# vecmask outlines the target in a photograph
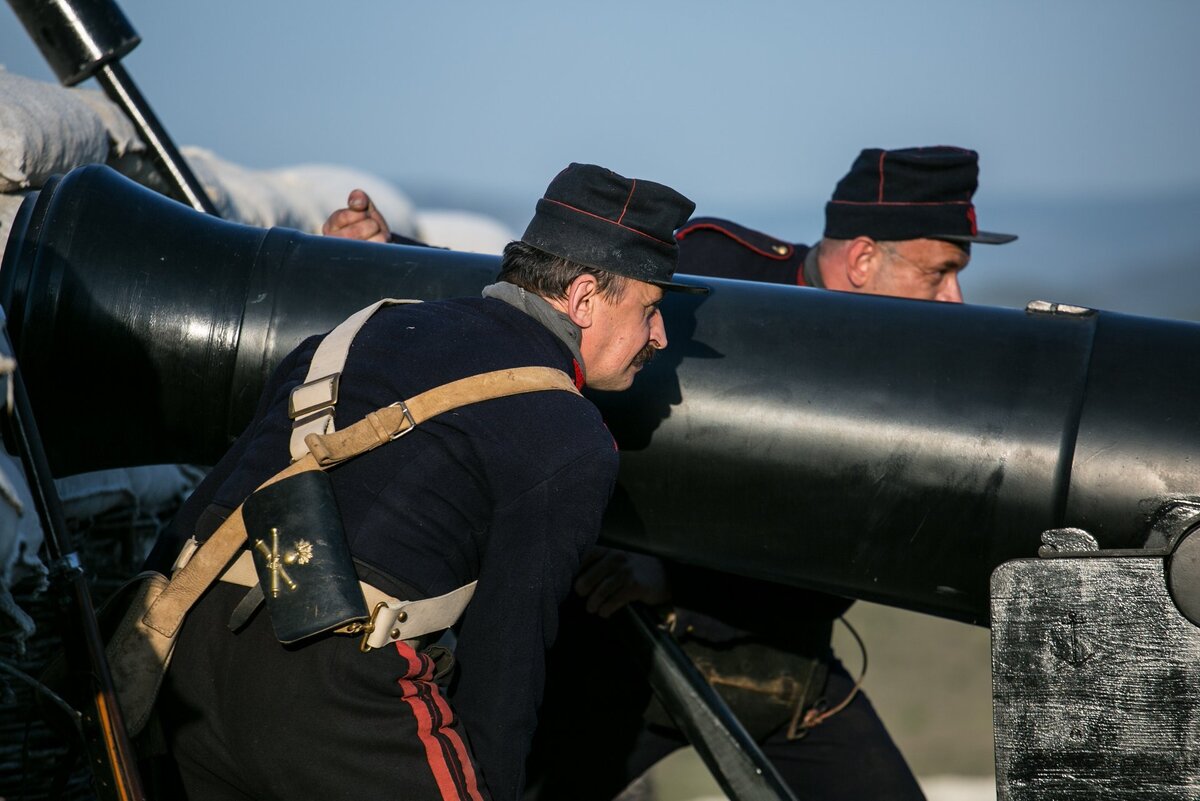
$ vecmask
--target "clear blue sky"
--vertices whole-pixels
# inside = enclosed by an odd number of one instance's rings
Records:
[[[985,191],[995,194],[1140,193],[1200,185],[1200,46],[1200,4],[1189,0],[1019,0],[1015,2],[844,0],[817,3],[608,0],[602,3],[367,0],[350,4],[296,0],[123,0],[120,5],[144,40],[125,63],[178,143],[201,144],[250,167],[332,159],[391,176],[411,176],[538,192],[564,162],[583,159],[676,185],[701,201],[771,196],[824,198],[860,147],[954,143],[982,151]],[[0,61],[13,71],[47,79],[51,75],[9,8],[0,9]]]
[[[124,62],[177,143],[202,145],[235,162],[258,168],[321,161],[351,165],[404,182],[534,198],[568,161],[589,161],[673,185],[697,201],[701,213],[750,216],[742,221],[768,228],[755,209],[798,209],[769,218],[777,235],[812,239],[823,201],[861,147],[951,143],[981,150],[983,188],[977,198],[981,226],[1005,231],[1019,221],[1003,217],[1013,201],[1152,197],[1200,192],[1200,3],[1193,0],[1018,0],[995,2],[862,0],[742,2],[610,0],[602,3],[367,0],[351,3],[268,0],[123,0],[120,4],[144,41]],[[14,72],[53,79],[8,6],[0,7],[0,61]]]

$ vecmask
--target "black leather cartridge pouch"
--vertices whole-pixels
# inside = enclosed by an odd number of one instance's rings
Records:
[[[330,479],[322,470],[299,473],[258,490],[244,502],[242,512],[247,532],[247,539],[275,635],[281,643],[288,644],[368,618],[365,601],[348,545]]]

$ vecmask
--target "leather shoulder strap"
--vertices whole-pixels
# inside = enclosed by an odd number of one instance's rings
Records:
[[[375,411],[343,430],[324,434],[308,434],[305,444],[323,470],[402,436],[424,421],[455,408],[491,399],[538,391],[559,390],[580,394],[572,379],[559,369],[541,366],[527,366],[474,375],[433,388],[412,398]]]

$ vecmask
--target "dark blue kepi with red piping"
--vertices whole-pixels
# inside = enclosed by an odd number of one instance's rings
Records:
[[[674,234],[686,221],[696,206],[692,201],[669,187],[650,181],[627,178],[597,165],[572,163],[555,177],[536,206],[536,213],[521,239],[527,244],[569,261],[653,284],[669,290],[697,293],[707,292],[708,288],[671,282],[677,263],[678,249]]]
[[[978,154],[973,150],[947,146],[935,146],[892,150],[866,149],[861,152],[848,172],[837,185],[826,207],[825,238],[850,239],[864,235],[883,242],[928,238],[961,243],[1004,244],[1018,238],[1013,235],[978,230],[972,198],[978,186]]]

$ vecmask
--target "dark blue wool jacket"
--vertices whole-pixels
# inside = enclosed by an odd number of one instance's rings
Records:
[[[459,626],[456,653],[459,672],[450,694],[486,783],[496,799],[517,799],[543,685],[544,653],[556,634],[559,605],[568,592],[584,549],[594,542],[616,477],[618,458],[613,441],[591,402],[563,391],[547,391],[477,403],[429,420],[404,437],[329,470],[353,555],[370,572],[376,570],[431,597],[478,579],[478,589]],[[478,298],[387,307],[376,313],[355,338],[342,376],[335,420],[340,430],[374,410],[447,382],[480,372],[527,365],[553,366],[576,376],[569,348],[540,323],[501,300]],[[286,358],[267,388],[256,419],[179,514],[172,529],[189,534],[210,502],[231,509],[289,461],[287,404],[290,390],[302,381],[319,338],[311,338]]]

